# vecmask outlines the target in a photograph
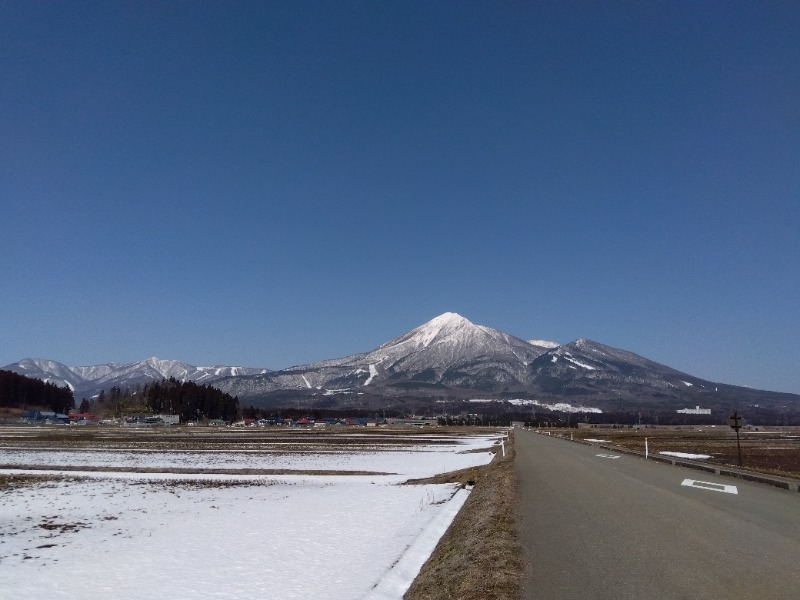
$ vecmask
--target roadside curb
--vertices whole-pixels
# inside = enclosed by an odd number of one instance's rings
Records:
[[[675,457],[660,456],[651,454],[645,459],[716,474],[722,476],[733,477],[748,481],[765,484],[795,492],[800,492],[800,481],[793,479],[752,472],[727,466],[720,466],[705,464]],[[554,438],[599,448],[638,457],[645,460],[644,453],[613,445],[594,442],[587,442],[583,440],[566,438],[555,434]],[[531,430],[541,435],[545,434]]]

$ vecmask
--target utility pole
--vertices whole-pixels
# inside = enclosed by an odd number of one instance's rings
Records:
[[[727,420],[727,424],[735,430],[737,439],[738,460],[738,464],[741,468],[742,464],[742,458],[740,442],[739,431],[746,423],[743,417],[739,415],[735,410]]]

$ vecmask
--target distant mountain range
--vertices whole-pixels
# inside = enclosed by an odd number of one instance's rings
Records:
[[[28,358],[4,367],[2,369],[71,389],[76,399],[89,398],[113,387],[118,387],[122,390],[151,382],[173,377],[181,381],[190,381],[202,384],[210,382],[222,377],[253,375],[269,371],[264,369],[224,366],[198,367],[174,360],[163,360],[153,357],[139,362],[130,364],[110,363],[95,366],[69,367],[53,360],[35,359]]]
[[[594,410],[626,412],[645,409],[672,410],[699,405],[720,410],[733,410],[753,405],[775,411],[788,406],[792,412],[800,410],[799,395],[757,390],[707,381],[649,360],[638,355],[581,338],[563,345],[539,340],[528,341],[469,321],[456,313],[446,313],[368,352],[279,370],[227,366],[197,367],[179,361],[151,358],[134,364],[109,364],[85,367],[69,367],[51,360],[27,359],[8,365],[4,369],[71,388],[77,400],[117,386],[123,389],[165,378],[209,384],[239,398],[241,403],[298,405],[379,406],[411,398],[419,402],[474,399],[527,401],[587,407]]]

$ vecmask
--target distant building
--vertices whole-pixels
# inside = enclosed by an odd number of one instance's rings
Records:
[[[122,424],[125,427],[160,427],[180,424],[180,415],[163,415],[142,416],[144,415],[127,417]]]
[[[100,422],[100,418],[90,413],[70,413],[68,416],[70,426],[71,425],[80,425],[97,424]]]
[[[680,409],[676,412],[682,414],[703,415],[711,415],[711,409],[706,409],[696,406],[694,409],[690,408]]]
[[[172,415],[160,414],[155,416],[165,425],[180,425],[180,415]]]
[[[390,425],[398,425],[418,427],[431,426],[438,426],[438,419],[430,417],[413,417],[411,418],[394,418],[386,419],[386,422]]]
[[[22,417],[24,421],[31,423],[63,424],[69,423],[69,415],[57,413],[52,411],[41,411],[35,410],[33,411],[23,413]]]

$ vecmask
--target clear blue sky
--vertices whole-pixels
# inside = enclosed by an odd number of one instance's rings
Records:
[[[366,351],[448,310],[517,336],[566,342],[582,337],[628,350],[706,379],[800,394],[800,4],[794,1],[546,2],[114,2],[1,0],[0,22],[0,366],[31,356],[76,365],[136,361],[153,355],[201,365],[228,364],[276,368]]]

